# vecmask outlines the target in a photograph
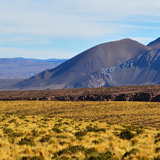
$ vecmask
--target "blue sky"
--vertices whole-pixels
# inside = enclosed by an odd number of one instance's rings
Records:
[[[127,0],[51,0],[0,0],[0,58],[13,57],[37,58],[41,59],[56,58],[70,58],[98,44],[126,38],[131,38],[140,42],[146,44],[160,36],[160,0],[133,0],[135,1]]]

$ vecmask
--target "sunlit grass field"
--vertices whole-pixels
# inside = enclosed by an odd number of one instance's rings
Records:
[[[122,159],[151,159],[160,160],[160,103],[140,102],[70,102],[36,101],[0,101],[0,160],[49,160],[53,159],[58,160],[64,160],[68,159],[79,160],[89,160]]]

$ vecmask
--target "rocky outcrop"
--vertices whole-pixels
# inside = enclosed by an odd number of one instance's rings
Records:
[[[74,95],[70,96],[48,96],[34,98],[30,97],[20,97],[0,98],[1,101],[16,100],[27,100],[38,101],[36,100],[43,101],[145,101],[160,102],[160,95],[159,95],[152,93],[146,93],[140,92],[136,93],[128,93],[124,94],[102,95],[98,95],[94,94],[90,95],[84,95],[78,96]]]
[[[92,88],[84,88],[70,89],[52,90],[48,90],[28,91],[10,91],[0,92],[0,100],[6,101],[13,100],[27,100],[38,101],[36,100],[43,101],[145,101],[156,102],[160,102],[160,85],[144,85],[142,86],[134,86],[116,87],[112,87]]]

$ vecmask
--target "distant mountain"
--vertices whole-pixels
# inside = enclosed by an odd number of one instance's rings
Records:
[[[8,87],[13,85],[25,79],[0,79],[0,90],[7,90]]]
[[[27,60],[35,62],[55,62],[62,63],[68,60],[66,59],[54,59],[56,58],[48,59],[39,59],[29,58],[17,57],[12,59],[19,60]]]
[[[30,77],[47,69],[49,69],[53,68],[66,61],[66,59],[50,59],[46,60],[34,59],[16,58],[0,58],[0,79],[25,79]]]
[[[64,63],[53,69],[49,69],[40,73],[13,86],[12,85],[12,89],[19,90],[28,90],[47,89],[74,88],[83,86],[78,84],[80,84],[82,80],[83,83],[87,78],[104,69],[105,68],[112,68],[117,66],[135,57],[139,56],[144,53],[148,52],[153,49],[149,47],[130,39],[123,39],[123,40],[106,43],[98,45],[86,51],[85,51],[69,60]],[[84,88],[85,87],[89,87],[89,85],[84,85]],[[99,78],[95,80],[99,81]],[[95,86],[93,85],[93,87],[97,87]]]

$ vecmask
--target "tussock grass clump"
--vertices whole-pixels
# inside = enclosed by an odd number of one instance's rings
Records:
[[[44,158],[35,156],[31,157],[29,156],[25,156],[27,157],[22,157],[21,160],[46,160]]]
[[[155,143],[158,143],[160,140],[160,133],[157,133],[156,137],[155,135]]]
[[[26,145],[35,146],[35,144],[32,139],[26,138],[27,137],[23,138],[19,141],[19,143],[17,144],[22,145]]]
[[[84,146],[78,145],[74,146],[71,146],[67,148],[65,148],[57,152],[55,155],[61,156],[63,154],[72,154],[76,153],[80,151],[84,151],[85,150]]]
[[[121,139],[125,139],[129,140],[133,138],[134,136],[135,138],[135,134],[133,134],[130,130],[126,129],[125,129],[123,130],[122,130],[119,136]]]
[[[7,135],[11,138],[19,137],[23,136],[23,133],[14,132],[11,128],[4,128],[3,131],[3,133]]]
[[[55,154],[54,153],[54,158],[61,158],[63,159],[64,157],[60,155],[70,154],[74,154],[80,152],[82,152],[83,153],[85,157],[84,156],[84,160],[102,160],[117,159],[110,151],[108,151],[104,153],[100,153],[96,151],[96,150],[92,148],[88,149],[83,146],[79,145],[75,145],[77,146],[72,146],[64,149],[62,150],[61,150]],[[77,159],[79,158],[73,157]]]
[[[27,117],[25,115],[21,115],[20,114],[19,119],[25,119]]]
[[[133,155],[136,155],[139,151],[140,150],[134,148],[132,149],[128,152],[129,151],[125,152],[126,153],[122,156],[122,160],[124,160],[126,158],[131,159]]]
[[[99,128],[96,126],[97,127],[87,126],[86,129],[87,132],[105,132],[107,130],[104,128]]]
[[[114,157],[114,153],[113,155],[110,151],[105,152],[107,153],[98,153],[89,157],[86,157],[85,160],[118,160],[118,158]]]
[[[45,142],[49,142],[50,138],[51,139],[50,135],[47,135],[43,136],[40,140],[40,142],[44,143]]]
[[[32,132],[32,136],[34,137],[38,137],[39,135],[38,131],[34,129],[30,132]]]
[[[59,128],[55,127],[51,129],[53,130],[51,131],[53,131],[58,134],[62,132]]]
[[[87,131],[79,131],[75,133],[75,136],[79,139],[86,135],[87,133]]]

